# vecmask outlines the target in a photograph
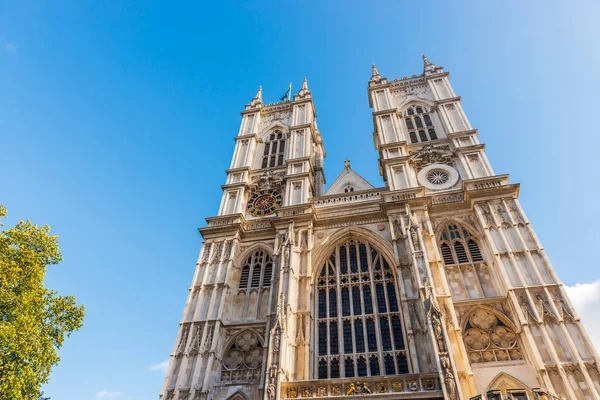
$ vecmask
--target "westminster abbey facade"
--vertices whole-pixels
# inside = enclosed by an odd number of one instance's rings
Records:
[[[204,239],[160,397],[164,400],[259,400],[322,398],[427,399],[600,399],[600,361],[543,248],[518,201],[519,184],[510,183],[508,175],[495,175],[476,130],[472,128],[450,83],[448,73],[424,57],[423,74],[388,81],[373,65],[367,96],[373,110],[374,142],[385,187],[374,187],[352,170],[348,160],[340,176],[324,191],[324,147],[308,82],[292,98],[275,104],[263,104],[261,92],[245,107],[218,214],[199,230]]]

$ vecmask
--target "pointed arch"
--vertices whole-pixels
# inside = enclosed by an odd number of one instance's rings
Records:
[[[262,336],[253,329],[245,329],[237,334],[230,340],[223,353],[221,371],[221,381],[225,382],[260,381],[262,368],[263,356],[265,351]]]
[[[351,226],[340,230],[330,236],[313,249],[313,263],[312,267],[313,271],[313,286],[315,283],[320,269],[336,245],[350,238],[367,241],[373,244],[380,254],[382,254],[394,270],[396,269],[396,257],[391,243],[386,240],[381,236],[370,229],[355,226]]]
[[[509,374],[505,372],[501,372],[494,377],[488,385],[486,391],[500,391],[505,397],[508,397],[508,393],[515,393],[515,389],[520,393],[526,392],[528,394],[529,398],[533,398],[533,392],[530,387],[520,380]]]
[[[468,358],[471,364],[510,361],[518,361],[524,358],[522,350],[515,325],[502,313],[487,306],[476,306],[467,312],[461,320],[461,328],[463,340],[467,351]]]
[[[313,376],[317,379],[332,379],[370,376],[391,375],[410,373],[406,353],[406,334],[404,330],[404,318],[400,305],[401,294],[394,258],[386,256],[384,240],[373,232],[360,228],[353,227],[345,229],[329,238],[319,247],[323,253],[316,257],[318,264],[314,265],[315,289],[313,299],[315,320],[314,333],[317,343],[315,355]]]
[[[227,400],[250,400],[250,397],[246,395],[246,394],[239,390],[229,397],[228,398]]]
[[[482,246],[483,242],[474,226],[470,224],[455,218],[447,218],[436,229],[436,236],[447,279],[450,287],[452,296],[455,301],[488,297],[494,297],[498,295],[497,285],[490,265],[487,261],[487,253]]]

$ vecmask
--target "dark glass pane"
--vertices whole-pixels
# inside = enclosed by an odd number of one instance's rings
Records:
[[[330,318],[335,317],[337,317],[337,294],[335,290],[336,289],[330,289],[329,292],[329,316]]]
[[[352,330],[350,321],[344,321],[343,324],[343,332],[344,352],[345,354],[349,354],[353,353],[352,342]]]
[[[377,339],[375,331],[375,325],[374,320],[370,319],[366,321],[367,333],[368,345],[368,349],[370,352],[375,351],[377,351]]]
[[[330,322],[329,334],[330,348],[330,355],[337,355],[339,352],[339,348],[338,341],[339,339],[338,326],[337,322]]]
[[[400,316],[393,316],[392,319],[392,329],[394,341],[395,349],[398,350],[404,350],[405,347],[404,342],[401,321],[399,317]]]
[[[428,141],[427,135],[426,135],[425,131],[421,131],[423,130],[419,131],[419,137],[421,141],[421,142]]]
[[[263,155],[267,155],[269,154],[270,144],[271,143],[266,143],[265,146]]]
[[[278,164],[276,165],[283,165],[283,155],[279,155],[278,158]]]
[[[408,115],[412,115],[414,114],[414,110],[411,108],[409,109],[408,110]]]
[[[262,161],[261,169],[262,168],[266,168],[267,166],[268,161],[268,157],[264,157]]]
[[[283,141],[280,141],[279,148],[279,153],[283,153],[285,148],[285,140],[281,140]]]
[[[423,113],[423,109],[420,107],[418,107],[417,106],[416,111],[418,114],[422,114]]]
[[[417,135],[416,134],[414,131],[413,131],[409,132],[409,134],[411,143],[418,143]]]
[[[419,116],[415,116],[414,119],[415,119],[415,123],[417,128],[423,128],[423,124],[421,118]]]
[[[327,379],[327,362],[324,360],[320,360],[319,362],[318,375],[318,379]]]
[[[353,377],[355,376],[354,371],[354,363],[352,359],[351,358],[347,358],[344,362],[345,366],[345,377]]]
[[[276,156],[271,156],[270,158],[270,162],[269,166],[271,167],[275,166]]]
[[[359,319],[354,321],[355,339],[356,352],[361,353],[365,351],[364,335],[363,328],[362,320]]]
[[[263,279],[263,286],[268,287],[270,286],[271,282],[272,274],[272,270],[273,268],[271,263],[269,263],[265,265],[265,269]]]
[[[357,361],[357,364],[358,376],[361,377],[367,376],[367,368],[366,361],[364,357],[359,357]]]
[[[360,264],[360,268],[362,272],[364,272],[368,271],[367,252],[366,246],[360,242],[359,246]]]
[[[390,312],[397,312],[398,310],[398,306],[395,288],[395,286],[393,282],[389,282],[387,285],[388,299],[390,308]]]
[[[361,305],[360,296],[360,287],[353,287],[352,290],[353,311],[353,315],[362,315]]]
[[[344,289],[343,287],[341,292],[342,298],[342,312],[343,316],[349,316],[351,313],[349,295],[349,289],[345,287]]]
[[[281,139],[282,137],[282,133],[281,132],[277,132],[277,139]]]
[[[430,129],[428,130],[429,134],[431,140],[435,140],[438,139],[437,135],[434,129]]]
[[[385,364],[385,367],[386,375],[394,375],[396,374],[394,360],[392,356],[393,355],[387,354],[389,355],[386,355],[384,360]]]
[[[347,257],[346,250],[346,246],[340,246],[339,250],[340,254],[340,270],[342,274],[346,274],[348,272]]]
[[[339,373],[339,360],[337,359],[332,359],[330,364],[331,374],[331,378],[339,378],[340,374]]]
[[[319,314],[319,318],[325,318],[327,317],[326,312],[326,291],[324,290],[319,290],[318,301]]]
[[[275,135],[273,134],[271,134],[269,140],[271,140],[271,141],[275,139]]]
[[[385,271],[386,270],[390,270],[390,267],[388,263],[385,258],[382,258]]]
[[[383,285],[379,284],[377,285],[376,286],[376,291],[378,310],[379,313],[385,313],[387,310],[385,295]]]
[[[379,376],[380,374],[379,360],[378,359],[376,356],[371,356],[370,359],[370,368],[371,376]]]
[[[319,340],[319,355],[327,355],[327,328],[326,324],[323,322],[319,324],[319,334],[318,332]]]
[[[414,129],[414,128],[411,118],[405,118],[405,122],[406,122],[407,129]]]
[[[458,261],[459,265],[461,263],[468,263],[469,261],[463,244],[459,241],[455,241],[454,244],[454,248]]]
[[[242,270],[241,275],[239,288],[246,288],[248,284],[249,277],[250,271],[250,267],[247,265],[245,265]]]
[[[455,263],[453,254],[452,253],[449,245],[445,243],[442,243],[441,247],[441,251],[443,260],[445,265],[450,265]]]
[[[408,363],[405,355],[401,353],[397,355],[397,359],[399,371],[398,373],[401,374],[408,374],[409,372]]]
[[[473,261],[483,261],[483,259],[481,253],[477,244],[474,240],[470,239],[469,240],[467,245],[471,256],[471,257]]]
[[[371,290],[369,286],[364,286],[363,289],[363,298],[364,304],[365,314],[372,314],[373,312],[372,300],[371,295]]]
[[[382,316],[381,318],[380,316],[380,327],[382,342],[382,346],[383,350],[390,350],[392,349],[392,345],[389,326],[389,322],[387,317]]]
[[[260,265],[255,265],[253,269],[252,276],[251,287],[259,287],[260,283],[261,267]]]
[[[350,245],[349,249],[350,257],[350,268],[352,273],[354,273],[358,272],[358,262],[357,257],[356,246],[354,245]]]
[[[429,115],[425,115],[423,116],[426,126],[432,126],[432,122],[430,117]]]

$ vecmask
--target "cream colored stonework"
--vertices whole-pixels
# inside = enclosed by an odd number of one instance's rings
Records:
[[[508,175],[494,175],[476,130],[472,128],[444,70],[424,58],[424,71],[417,77],[387,80],[374,67],[367,87],[373,113],[375,146],[385,187],[375,188],[351,169],[349,160],[340,176],[324,194],[323,160],[325,153],[310,90],[306,82],[292,100],[269,105],[262,103],[262,89],[245,108],[218,215],[207,219],[208,226],[199,230],[204,239],[160,398],[164,400],[329,398],[428,399],[512,398],[521,399],[600,399],[599,359],[548,258],[518,201],[519,184],[510,183]],[[281,195],[281,204],[261,216],[246,203],[265,194]],[[275,200],[264,197],[259,207]]]

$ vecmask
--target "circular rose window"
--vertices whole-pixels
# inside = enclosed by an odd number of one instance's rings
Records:
[[[432,170],[434,171],[430,171],[427,175],[427,179],[431,184],[436,185],[441,185],[449,181],[449,176],[447,172],[442,170]]]
[[[418,180],[421,185],[431,190],[444,190],[452,188],[458,182],[459,176],[458,172],[453,167],[443,164],[432,164],[421,169],[418,174]]]

